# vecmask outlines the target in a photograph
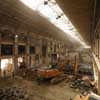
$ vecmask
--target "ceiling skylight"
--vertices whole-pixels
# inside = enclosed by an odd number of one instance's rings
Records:
[[[80,43],[81,45],[86,46],[87,46],[78,32],[72,24],[70,20],[68,18],[63,12],[59,6],[56,2],[55,0],[19,0],[29,7],[34,10],[39,12],[45,17],[52,23],[57,27],[63,31],[68,35],[70,36]]]

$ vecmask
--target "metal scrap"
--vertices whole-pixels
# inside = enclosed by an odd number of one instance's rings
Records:
[[[96,90],[95,86],[90,83],[89,81],[86,81],[79,79],[75,80],[74,79],[71,83],[70,81],[70,87],[76,90],[81,92],[82,93],[88,92],[87,93],[91,91],[95,92],[95,94],[97,90]]]

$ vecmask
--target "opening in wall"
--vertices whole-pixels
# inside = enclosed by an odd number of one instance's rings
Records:
[[[5,44],[1,44],[1,56],[9,56],[13,55],[13,45]]]
[[[21,55],[25,54],[25,46],[21,45],[19,45],[18,48],[18,55]]]
[[[14,70],[14,65],[13,58],[4,58],[6,59],[1,59],[1,66],[2,76],[11,76]]]
[[[20,67],[20,66],[23,61],[23,57],[18,57],[18,67]]]
[[[35,47],[34,46],[30,46],[30,54],[35,54]]]

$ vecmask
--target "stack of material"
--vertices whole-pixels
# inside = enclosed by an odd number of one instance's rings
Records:
[[[12,87],[6,87],[8,88],[4,88],[0,89],[0,100],[29,100],[29,98],[27,94],[22,88]]]
[[[95,86],[94,86],[88,81],[84,81],[80,79],[76,79],[78,80],[75,80],[70,83],[70,87],[80,91],[82,93],[88,92],[87,93],[91,91],[96,92],[96,90]]]

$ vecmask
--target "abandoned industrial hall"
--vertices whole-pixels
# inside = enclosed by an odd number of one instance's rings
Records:
[[[100,0],[0,0],[0,100],[100,100],[100,32]]]

